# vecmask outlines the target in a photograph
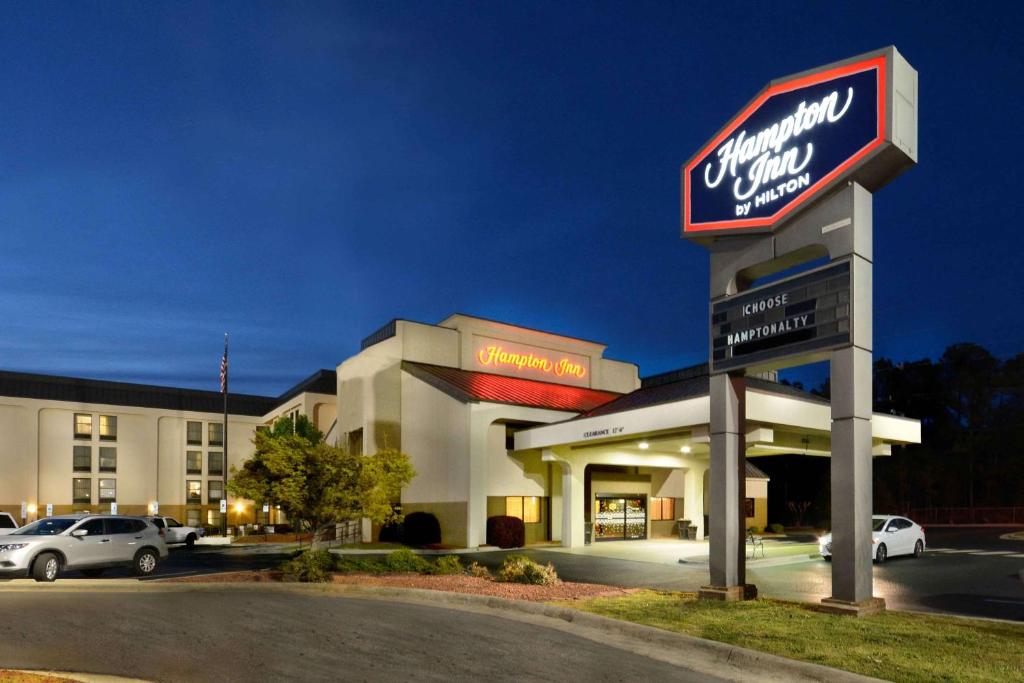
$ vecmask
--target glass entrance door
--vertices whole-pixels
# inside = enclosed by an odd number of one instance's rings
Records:
[[[596,498],[597,508],[594,529],[594,537],[596,541],[609,540],[637,540],[646,539],[647,524],[646,505],[646,496],[639,495],[629,496],[607,495],[600,495]]]

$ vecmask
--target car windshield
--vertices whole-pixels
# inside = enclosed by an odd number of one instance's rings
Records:
[[[13,532],[11,535],[56,535],[61,533],[79,521],[79,519],[71,518],[46,518],[32,523]]]
[[[872,531],[881,531],[883,528],[887,519],[888,518],[873,518],[872,523]]]

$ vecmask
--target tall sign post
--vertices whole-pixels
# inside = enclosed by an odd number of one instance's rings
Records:
[[[859,613],[884,609],[884,602],[872,593],[872,193],[917,161],[917,73],[893,46],[771,82],[686,163],[682,170],[682,236],[705,246],[710,252],[710,366],[711,380],[710,583],[701,590],[702,597],[735,600],[756,596],[756,587],[745,583],[745,375],[829,359],[832,397],[831,478],[833,544],[832,596],[822,602],[830,610]],[[754,288],[760,279],[822,259],[825,265]]]

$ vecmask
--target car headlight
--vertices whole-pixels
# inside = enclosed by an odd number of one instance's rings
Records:
[[[27,546],[27,543],[22,543],[18,544],[6,544],[0,545],[0,552],[13,551],[18,550]]]

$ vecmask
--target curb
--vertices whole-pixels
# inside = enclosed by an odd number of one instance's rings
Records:
[[[736,681],[814,681],[844,683],[863,683],[880,680],[858,674],[674,632],[549,604],[485,596],[418,589],[348,585],[331,585],[334,591],[360,597],[437,605],[455,609],[498,611],[535,618],[564,623],[547,625],[591,640],[687,668],[691,670]],[[633,639],[632,647],[623,647],[623,636]]]
[[[113,675],[41,670],[19,669],[5,669],[8,671],[19,673],[53,677],[81,683],[150,683],[144,679],[129,678]]]

